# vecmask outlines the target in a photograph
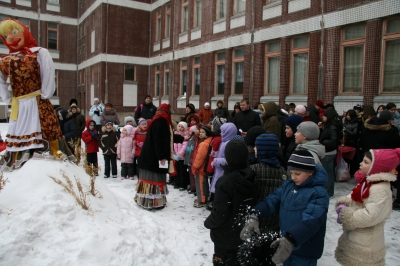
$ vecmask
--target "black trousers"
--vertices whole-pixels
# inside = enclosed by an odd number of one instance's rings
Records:
[[[189,183],[189,174],[187,170],[187,165],[184,165],[184,160],[180,160],[176,162],[177,170],[177,174],[175,177],[175,184],[181,188],[187,189],[187,187]]]
[[[97,167],[98,163],[97,153],[87,153],[86,158],[87,156],[87,159],[88,165],[92,165],[92,164]]]
[[[110,176],[110,164],[111,166],[111,171],[113,176],[116,176],[117,174],[117,162],[116,164],[117,159],[117,155],[115,154],[111,155],[103,155],[104,157],[104,161],[105,165],[104,170],[104,175],[108,177]]]
[[[133,177],[134,175],[134,169],[133,165],[135,164],[131,163],[121,163],[121,177]]]
[[[220,265],[227,266],[235,266],[239,265],[237,259],[238,249],[225,249],[214,246],[213,265],[216,266],[222,266]]]

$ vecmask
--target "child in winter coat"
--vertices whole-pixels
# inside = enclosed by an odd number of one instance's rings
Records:
[[[181,143],[174,143],[174,153],[173,158],[176,162],[177,172],[176,176],[174,177],[175,181],[174,188],[179,188],[180,191],[186,190],[189,183],[189,175],[187,169],[188,169],[186,165],[184,165],[184,158],[187,145],[188,141],[184,141]],[[188,136],[187,125],[187,123],[182,121],[177,125],[177,129],[178,130],[173,133],[178,134],[185,138],[186,137]]]
[[[112,177],[115,178],[117,177],[117,166],[116,162],[117,154],[117,144],[119,139],[118,134],[114,125],[112,121],[107,121],[102,129],[100,140],[100,146],[103,151],[104,161],[105,165],[104,170],[104,178],[110,178],[110,164],[111,166]]]
[[[252,209],[251,214],[240,235],[241,239],[245,240],[251,237],[255,230],[260,235],[259,219],[263,219],[274,213],[279,212],[279,224],[282,237],[274,241],[271,245],[272,248],[277,248],[277,249],[271,260],[276,264],[283,263],[284,266],[311,265],[317,265],[317,261],[321,256],[323,252],[328,208],[329,204],[329,197],[324,185],[327,181],[327,175],[322,166],[315,164],[315,160],[310,152],[305,150],[298,150],[293,153],[288,162],[288,167],[292,178],[284,181],[282,185]]]
[[[147,132],[147,128],[148,124],[147,120],[143,118],[139,118],[138,125],[138,127],[133,137],[134,153],[134,167],[136,170],[137,176],[139,176],[139,169],[137,166],[140,156],[142,147],[145,141]]]
[[[320,130],[315,122],[308,121],[300,123],[297,127],[297,131],[295,134],[295,142],[297,146],[295,150],[306,150],[310,152],[313,156],[316,164],[322,165],[321,161],[325,155],[325,148],[319,141]]]
[[[224,150],[224,157],[227,161],[224,174],[218,181],[216,185],[216,192],[214,202],[214,206],[208,218],[204,221],[204,226],[210,230],[211,239],[214,243],[213,265],[237,265],[237,258],[238,248],[242,241],[240,238],[240,232],[249,209],[256,203],[256,188],[254,184],[255,173],[247,166],[247,146],[243,141],[237,140],[231,140],[226,146]]]
[[[210,128],[206,126],[202,126],[200,130],[199,141],[202,141],[198,145],[193,155],[192,166],[191,170],[193,175],[195,175],[196,190],[197,194],[197,198],[194,203],[194,207],[200,208],[206,206],[209,193],[209,189],[208,178],[204,171],[204,166],[205,164],[209,146],[212,140],[212,132]]]
[[[82,134],[82,140],[85,142],[86,146],[86,156],[88,165],[87,172],[90,176],[93,172],[97,177],[98,175],[98,162],[97,153],[99,150],[98,140],[99,138],[99,134],[96,129],[95,131],[96,126],[96,122],[92,119],[87,119],[86,122],[86,128],[87,128]]]
[[[190,169],[191,169],[192,163],[192,156],[197,146],[197,144],[199,133],[199,128],[196,126],[192,126],[190,129],[190,137],[187,144],[185,154],[184,161],[184,165],[185,165]],[[190,188],[189,188],[187,193],[192,194],[196,192],[195,177],[190,170],[189,173],[190,184]]]
[[[136,123],[133,117],[132,116],[128,116],[124,118],[125,125],[129,125],[133,127],[133,129],[131,133],[131,137],[132,139],[136,130],[137,130]]]
[[[400,149],[393,150],[389,149],[382,149],[380,150],[371,150],[365,153],[363,160],[360,164],[360,170],[356,172],[355,177],[358,184],[349,196],[340,197],[336,203],[336,211],[338,215],[337,221],[342,224],[344,233],[339,238],[337,247],[335,253],[336,260],[342,265],[385,266],[385,255],[386,251],[384,237],[384,226],[386,219],[388,219],[392,210],[392,196],[390,182],[396,181],[396,176],[390,172],[400,164]]]
[[[127,126],[123,127],[121,133],[120,138],[118,142],[117,153],[117,157],[120,158],[121,164],[121,180],[128,179],[128,176],[132,181],[134,178],[134,170],[133,166],[134,154],[134,148],[133,141],[131,135],[132,130],[133,132],[133,127],[129,125],[125,125]]]

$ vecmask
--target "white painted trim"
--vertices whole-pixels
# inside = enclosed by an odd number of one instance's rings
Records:
[[[157,51],[160,50],[160,42],[155,42],[153,45],[153,51]]]
[[[59,51],[49,50],[49,52],[51,56],[52,59],[59,59],[60,55],[60,52]]]
[[[46,9],[47,11],[60,12],[60,5],[52,4],[47,3],[46,5]]]
[[[40,15],[40,19],[41,21],[52,22],[76,26],[78,25],[78,19],[74,18],[65,17],[57,15],[54,15],[42,13]],[[18,17],[25,18],[33,20],[38,20],[38,13],[36,12],[29,11],[23,10],[19,10],[6,7],[1,7],[1,10],[2,14],[7,15]]]
[[[70,64],[57,62],[53,62],[54,67],[56,70],[73,71],[77,71],[78,69],[77,70],[77,65],[75,64]]]
[[[11,3],[11,0],[0,0],[0,2]]]
[[[166,39],[164,39],[162,43],[162,48],[164,49],[170,47],[170,39],[168,38]]]
[[[311,6],[311,0],[289,0],[288,5],[288,13],[291,13],[296,12],[302,10],[309,9]]]
[[[242,16],[242,14],[239,15],[241,16],[234,16],[234,17],[230,19],[230,27],[231,29],[243,26],[245,26],[245,19],[246,17],[244,11]]]
[[[214,22],[213,25],[213,34],[214,34],[225,31],[226,29],[226,19],[222,19],[224,20]]]
[[[179,36],[179,44],[184,43],[188,41],[188,34],[186,31],[185,33],[181,33]]]
[[[99,54],[83,62],[78,65],[78,70],[80,70],[96,64],[102,62],[108,62],[126,64],[148,65],[150,61],[149,58],[140,57],[136,57],[119,55],[107,54],[109,55],[103,54]]]
[[[16,0],[16,4],[22,6],[31,7],[32,3],[31,4],[31,0]]]
[[[275,4],[274,6],[270,6],[268,5],[263,7],[262,21],[263,20],[265,20],[270,19],[276,17],[278,17],[282,15],[282,6],[280,3],[279,5]]]
[[[191,40],[193,40],[201,38],[201,28],[198,28],[191,30]]]

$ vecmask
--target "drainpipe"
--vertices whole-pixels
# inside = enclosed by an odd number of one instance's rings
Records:
[[[38,46],[40,47],[41,42],[40,35],[41,37],[40,32],[40,21],[41,23],[40,17],[41,11],[40,4],[40,0],[38,0]]]
[[[147,94],[152,95],[150,92],[151,88],[150,87],[151,69],[151,65],[150,60],[151,56],[152,44],[152,13],[153,9],[151,7],[150,15],[149,39],[149,52],[148,56],[149,60],[148,71],[147,88]],[[153,98],[154,94],[152,97]],[[152,7],[154,6],[150,6]]]
[[[254,65],[254,25],[255,17],[254,19],[255,11],[255,0],[252,0],[252,19],[251,38],[251,53],[250,72],[250,83],[249,98],[250,106],[253,106],[252,102],[253,90],[253,77],[254,69],[253,71]]]
[[[105,89],[105,103],[109,102],[108,101],[108,9],[109,5],[108,0],[107,0],[106,15],[106,52],[106,68]]]
[[[76,45],[77,43],[76,50],[76,65],[77,63],[76,70],[76,80],[75,97],[78,93],[79,97],[81,95],[79,92],[80,88],[79,87],[79,66],[78,68],[79,60],[78,54],[79,50],[79,40],[80,36],[79,34],[80,22],[79,24],[80,18],[80,8],[78,5],[78,19],[77,32]],[[86,107],[87,101],[85,97],[84,110],[86,114]]]
[[[321,19],[320,23],[321,29],[321,36],[320,43],[321,41],[320,52],[320,62],[318,76],[318,84],[317,99],[322,99],[322,95],[324,76],[323,56],[324,40],[324,0],[321,0]]]

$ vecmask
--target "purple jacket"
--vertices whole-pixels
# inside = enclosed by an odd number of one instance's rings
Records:
[[[224,171],[221,166],[226,164],[224,151],[227,144],[237,133],[237,128],[234,124],[229,122],[224,124],[220,127],[222,135],[222,141],[219,148],[217,157],[215,158],[213,162],[214,168],[214,173],[211,185],[210,191],[215,194],[215,185],[219,178],[224,175]]]

